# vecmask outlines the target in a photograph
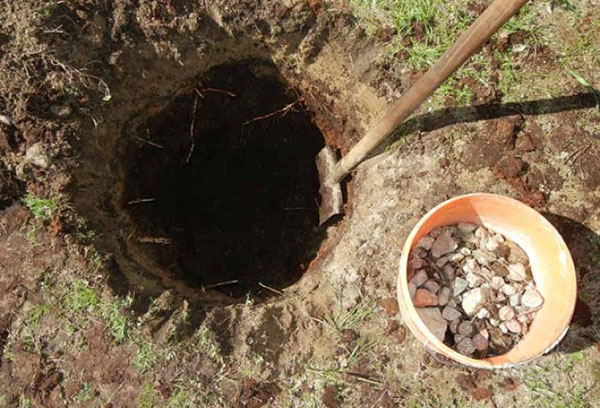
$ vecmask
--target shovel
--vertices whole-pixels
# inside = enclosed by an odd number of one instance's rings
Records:
[[[317,156],[316,163],[319,174],[321,202],[319,209],[320,224],[324,223],[333,216],[342,213],[343,207],[343,200],[340,182],[401,124],[430,95],[466,61],[487,42],[489,38],[513,16],[528,0],[495,0],[459,38],[451,48],[444,53],[436,63],[396,102],[390,107],[388,111],[344,157],[336,162],[336,156],[334,150],[328,146],[324,147]]]

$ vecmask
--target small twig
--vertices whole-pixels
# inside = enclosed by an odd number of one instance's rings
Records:
[[[303,102],[304,98],[301,98],[296,101],[285,106],[281,109],[262,116],[259,116],[252,119],[243,123],[243,127],[251,123],[258,121],[264,120],[277,115],[280,114],[285,115],[291,108],[300,103]]]
[[[164,146],[161,145],[153,142],[149,140],[142,138],[138,136],[136,136],[136,140],[137,139],[149,145],[157,148],[164,149]]]
[[[383,384],[381,382],[374,380],[371,379],[361,374],[352,372],[350,371],[344,371],[344,375],[345,374],[355,377],[358,380],[374,385],[382,386],[381,385]]]
[[[144,203],[148,203],[156,201],[156,198],[142,198],[138,199],[132,200],[128,202],[128,205],[132,205]]]
[[[195,131],[195,126],[199,96],[200,95],[196,95],[194,102],[192,115],[192,119],[190,127],[190,135],[191,143],[190,150],[186,159],[186,165],[190,160],[193,154],[195,147],[195,139],[194,135]]]
[[[387,388],[381,395],[378,399],[371,407],[372,408],[376,408],[380,401],[382,400],[386,393],[388,393],[388,392]]]
[[[170,238],[160,237],[140,237],[136,240],[141,243],[148,243],[164,245],[168,245],[172,244],[172,240]]]
[[[575,164],[575,163],[579,157],[586,153],[592,146],[591,142],[589,145],[580,149],[579,149],[570,156],[569,157],[566,162],[567,164],[572,158],[571,164]]]
[[[282,296],[284,295],[284,293],[278,290],[263,284],[260,282],[258,282],[258,285],[272,292]]]
[[[229,91],[215,88],[202,88],[200,89],[196,88],[195,90],[198,95],[203,96],[202,93],[205,92],[209,92],[220,93],[225,94],[233,98],[237,97],[237,95]]]
[[[229,285],[236,284],[240,281],[237,280],[229,280],[231,281],[227,281],[209,285],[204,287],[205,291],[207,289],[211,289],[215,288]]]

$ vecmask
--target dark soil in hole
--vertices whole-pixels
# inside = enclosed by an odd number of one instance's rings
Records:
[[[283,83],[274,67],[267,63],[253,61],[219,66],[200,79],[198,89],[213,89],[181,96],[163,111],[149,118],[137,132],[137,137],[150,140],[162,148],[141,141],[127,153],[129,165],[124,202],[138,226],[137,239],[150,255],[170,273],[186,280],[190,285],[216,289],[235,296],[267,294],[268,290],[258,284],[280,289],[297,281],[315,256],[324,232],[318,227],[318,177],[314,160],[324,143],[321,133],[299,103],[277,115],[247,123],[255,118],[277,111],[299,100],[299,96]],[[194,134],[195,146],[190,160],[186,163],[191,147],[190,131],[194,104],[197,103]],[[151,198],[155,201],[135,204],[127,204],[139,198]],[[153,238],[166,238],[170,243]],[[229,281],[238,282],[218,286]]]

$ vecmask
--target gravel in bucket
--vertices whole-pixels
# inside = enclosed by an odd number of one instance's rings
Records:
[[[469,223],[460,223],[434,229],[420,239],[412,251],[409,259],[408,286],[413,303],[423,321],[439,340],[466,356],[480,358],[507,353],[526,335],[533,320],[545,301],[535,285],[526,253],[515,243],[489,228]]]

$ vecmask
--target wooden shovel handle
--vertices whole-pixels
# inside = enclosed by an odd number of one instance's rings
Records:
[[[374,149],[389,135],[429,96],[466,61],[501,27],[525,4],[528,0],[495,0],[441,57],[398,101],[394,103],[388,111],[348,153],[336,165],[329,179],[331,184],[337,184]]]

